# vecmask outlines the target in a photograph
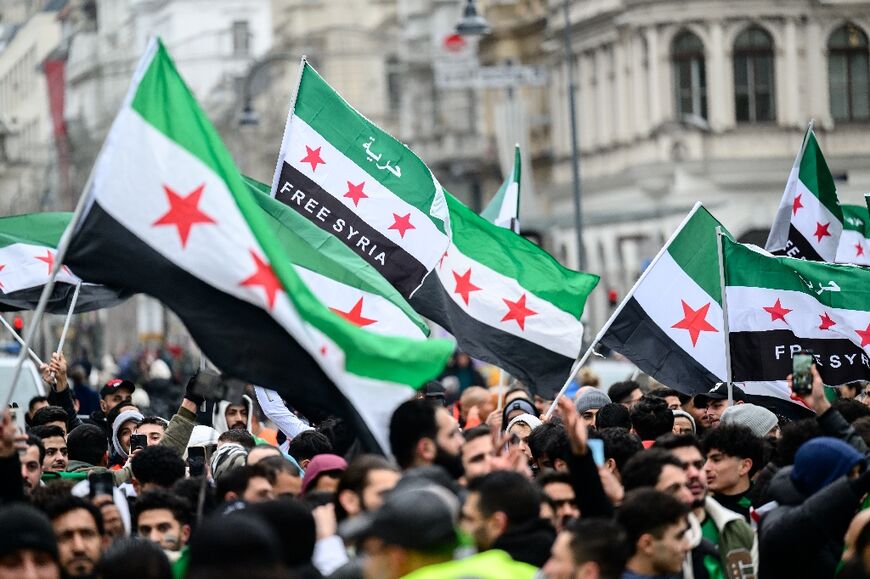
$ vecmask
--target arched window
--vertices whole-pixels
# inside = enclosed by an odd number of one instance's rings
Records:
[[[675,38],[672,45],[672,60],[674,76],[677,118],[687,115],[695,115],[707,119],[707,111],[706,77],[704,47],[700,38],[691,32],[685,31],[678,34]]]
[[[742,32],[735,40],[733,55],[735,91],[735,104],[736,118],[738,122],[759,122],[775,120],[774,83],[774,70],[773,41],[770,35],[760,27],[754,26]]]
[[[855,24],[847,24],[832,33],[828,41],[829,59],[829,85],[831,112],[833,119],[841,121],[861,121],[870,120],[870,83],[868,83],[868,38]]]

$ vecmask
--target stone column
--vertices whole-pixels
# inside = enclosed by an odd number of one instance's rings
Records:
[[[733,67],[729,67],[727,63],[721,22],[714,21],[709,24],[710,39],[706,52],[708,60],[707,65],[707,103],[710,128],[715,132],[721,131],[735,124],[733,76]]]
[[[779,109],[778,116],[781,124],[785,126],[798,126],[802,124],[801,113],[800,92],[801,86],[798,67],[798,55],[796,19],[791,17],[787,17],[784,24],[783,35],[782,58],[777,60],[777,66],[782,62],[782,66],[777,68],[776,76],[777,84],[776,88],[777,102]]]
[[[654,24],[645,30],[648,52],[648,85],[649,107],[649,120],[651,127],[655,127],[661,123],[664,119],[665,115],[662,105],[661,96],[661,84],[659,40],[658,31]]]

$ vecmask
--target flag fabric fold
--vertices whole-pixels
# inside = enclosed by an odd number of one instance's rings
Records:
[[[870,266],[870,217],[867,206],[847,205],[841,205],[844,217],[843,228],[838,247],[836,259],[836,263],[855,264],[865,266]]]
[[[843,214],[838,200],[834,181],[811,126],[805,135],[804,144],[789,175],[788,181],[765,247],[769,251],[775,254],[817,261],[834,262],[837,255],[839,240],[843,227]]]
[[[450,241],[450,228],[443,188],[426,165],[404,145],[369,121],[344,101],[304,59],[294,103],[288,117],[272,187],[272,195],[324,230],[339,239],[377,270],[406,297],[410,296],[439,261]]]
[[[734,382],[743,382],[753,391],[787,392],[786,378],[792,371],[792,356],[802,350],[809,350],[814,354],[820,375],[827,385],[836,386],[855,380],[870,380],[870,270],[854,266],[829,264],[775,256],[756,248],[745,246],[723,237],[723,249],[732,374]]]
[[[419,313],[438,324],[454,335],[460,348],[473,357],[497,365],[529,385],[545,398],[552,398],[564,383],[582,347],[583,329],[581,318],[587,297],[598,283],[598,276],[569,270],[538,246],[510,231],[492,224],[447,193],[452,231],[452,242],[436,268],[409,302]]]
[[[47,212],[43,213],[17,215],[0,218],[0,311],[35,310],[44,286],[48,281],[56,256],[58,243],[73,214],[66,212]],[[131,294],[97,284],[83,283],[75,308],[76,314],[113,306],[125,300]],[[60,270],[46,309],[49,313],[64,314],[68,312],[76,285],[83,281],[67,267]]]
[[[490,202],[481,213],[481,216],[498,226],[512,230],[519,234],[519,210],[521,175],[521,154],[519,145],[515,145],[514,163],[510,174],[500,187]]]
[[[81,218],[77,220],[65,263],[90,280],[144,292],[162,301],[179,316],[207,357],[224,373],[275,390],[306,415],[328,413],[347,418],[368,450],[389,452],[387,427],[393,408],[416,393],[416,388],[439,373],[453,349],[450,342],[415,340],[378,335],[358,328],[324,306],[298,276],[260,208],[219,137],[179,75],[161,42],[152,40],[137,69],[129,92],[97,160]]]

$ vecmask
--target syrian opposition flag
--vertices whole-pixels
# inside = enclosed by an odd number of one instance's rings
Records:
[[[450,342],[415,340],[376,335],[354,326],[322,305],[297,275],[216,132],[178,74],[162,43],[152,40],[135,74],[133,83],[95,165],[91,187],[86,193],[83,216],[75,223],[66,263],[88,279],[150,294],[170,307],[180,317],[209,360],[228,375],[273,389],[304,414],[329,413],[346,418],[369,450],[388,451],[388,420],[396,406],[415,394],[417,387],[440,372],[453,348]]]
[[[514,165],[511,173],[501,186],[486,208],[481,212],[481,216],[498,226],[513,230],[515,233],[519,233],[519,213],[521,170],[521,154],[519,145],[515,145]]]
[[[775,254],[817,261],[834,262],[837,255],[840,235],[843,229],[843,214],[838,200],[834,181],[811,127],[805,135],[804,144],[796,159],[766,244],[766,249]]]
[[[836,263],[848,263],[866,266],[870,266],[870,219],[867,206],[841,205],[844,218],[843,228],[836,257]]]
[[[783,257],[775,257],[764,251],[723,239],[727,305],[732,374],[735,382],[744,382],[753,390],[787,391],[786,376],[792,372],[792,355],[804,349],[813,352],[820,375],[827,385],[835,386],[859,379],[870,380],[870,270],[854,266],[821,263]]]
[[[405,146],[369,121],[342,99],[304,59],[295,101],[289,113],[272,187],[272,195],[324,230],[341,240],[377,270],[406,297],[410,296],[439,261],[449,243],[450,229],[443,189],[426,165]]]
[[[471,356],[496,365],[525,382],[543,396],[551,398],[563,385],[582,346],[583,326],[580,320],[587,297],[598,283],[598,276],[572,271],[564,267],[538,246],[510,231],[492,224],[447,194],[453,235],[451,244],[432,275],[427,278],[422,287],[411,299],[411,305],[422,315],[442,326],[455,337],[460,348]]]
[[[254,191],[254,198],[263,211],[270,231],[291,261],[297,273],[308,286],[316,289],[318,299],[333,311],[352,323],[374,333],[422,339],[429,335],[430,331],[426,323],[397,291],[369,264],[335,237],[319,228],[290,208],[269,196],[269,186],[246,177],[246,184]]]
[[[600,332],[594,343],[600,343],[623,355],[654,379],[687,395],[702,393],[727,380],[724,324],[716,229],[722,225],[698,202],[643,274]],[[785,392],[773,393],[747,385],[745,391],[753,402],[790,417],[803,415],[804,409],[791,401]]]
[[[0,311],[35,310],[44,286],[48,282],[55,260],[58,243],[73,214],[64,212],[27,214],[0,218]],[[113,306],[128,298],[130,293],[125,293],[97,284],[83,283],[76,303],[75,314]],[[67,314],[76,285],[82,280],[67,268],[61,268],[47,306],[46,311],[57,314]]]

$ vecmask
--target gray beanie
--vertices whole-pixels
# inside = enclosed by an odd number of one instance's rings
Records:
[[[778,425],[778,418],[769,410],[758,405],[744,403],[735,405],[726,409],[721,416],[721,424],[733,424],[745,426],[751,430],[757,437],[765,437],[772,429]]]
[[[576,410],[581,414],[592,409],[599,409],[608,404],[612,403],[610,397],[605,393],[596,389],[591,389],[582,393],[575,402]]]

